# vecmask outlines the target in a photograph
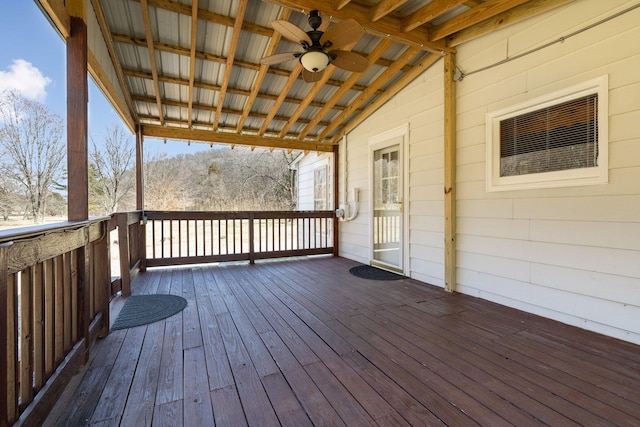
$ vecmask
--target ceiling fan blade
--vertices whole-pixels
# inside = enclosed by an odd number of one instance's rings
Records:
[[[357,22],[353,19],[347,19],[337,23],[329,28],[322,36],[319,43],[324,46],[328,42],[330,42],[329,48],[334,49],[341,49],[351,44],[355,44],[365,33],[364,28]]]
[[[324,74],[324,70],[323,70],[316,72],[312,72],[307,70],[303,68],[302,72],[303,78],[303,80],[307,83],[314,83],[320,80]]]
[[[332,58],[331,61],[332,64],[348,71],[357,72],[362,72],[366,70],[369,66],[369,62],[366,58],[359,54],[349,51],[337,50],[333,50],[328,52],[329,56]]]
[[[288,21],[282,20],[278,20],[274,21],[271,21],[270,25],[284,37],[289,40],[298,43],[305,42],[310,45],[312,41],[308,34],[305,31]]]
[[[267,65],[271,65],[296,59],[300,54],[296,52],[289,52],[285,53],[282,53],[269,56],[260,59],[260,64]]]

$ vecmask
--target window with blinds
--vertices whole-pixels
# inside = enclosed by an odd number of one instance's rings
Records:
[[[593,94],[500,121],[500,176],[508,176],[539,173],[597,166],[598,142],[598,94]]]
[[[487,191],[599,184],[608,182],[608,80],[606,75],[523,103],[487,113]]]

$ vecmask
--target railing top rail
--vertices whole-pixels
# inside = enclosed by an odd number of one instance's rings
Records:
[[[17,241],[27,239],[45,234],[56,233],[84,228],[93,224],[101,222],[107,221],[111,218],[108,216],[101,217],[93,217],[83,221],[67,221],[55,223],[30,226],[8,229],[0,231],[0,244],[13,241]]]
[[[336,214],[330,210],[323,210],[321,211],[144,211],[144,215],[147,219],[152,220],[206,220],[210,219],[214,220],[221,219],[267,219],[290,218],[316,218],[323,217],[330,218]]]

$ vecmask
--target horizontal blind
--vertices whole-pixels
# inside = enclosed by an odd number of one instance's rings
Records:
[[[598,100],[597,93],[500,121],[500,176],[512,176],[597,166],[598,142],[597,104]]]

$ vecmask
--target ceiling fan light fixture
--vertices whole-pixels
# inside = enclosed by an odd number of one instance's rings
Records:
[[[300,61],[302,65],[307,71],[314,72],[318,72],[324,70],[328,65],[330,61],[330,57],[324,52],[319,50],[311,50],[306,52],[300,57]]]

